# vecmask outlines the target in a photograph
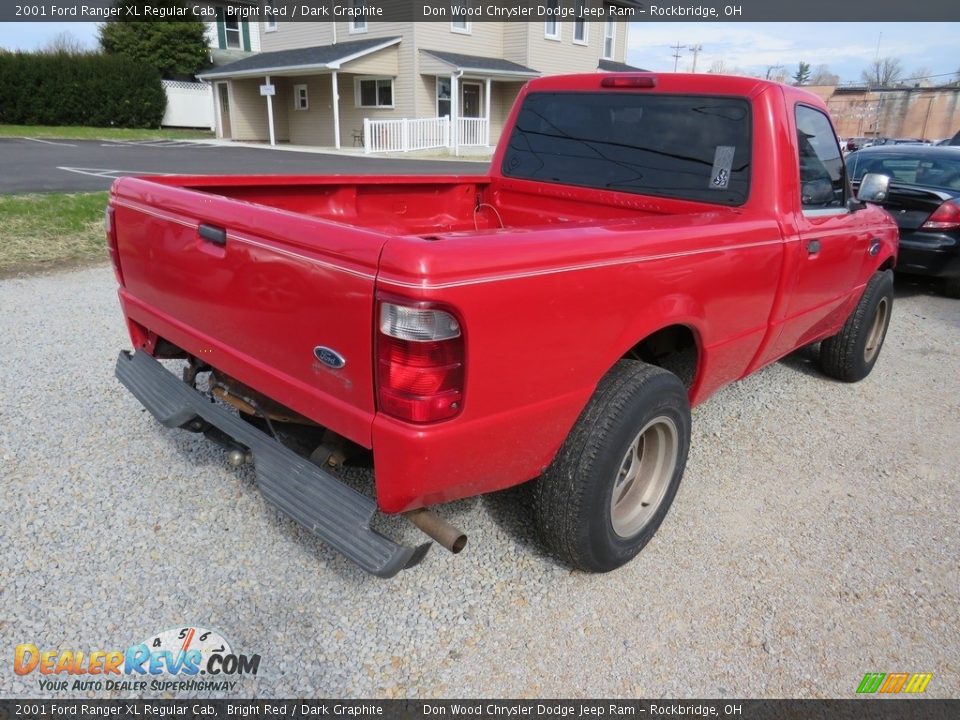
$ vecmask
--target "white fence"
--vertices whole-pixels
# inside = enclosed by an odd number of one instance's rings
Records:
[[[484,118],[471,118],[463,117],[459,119],[459,131],[457,137],[457,142],[459,146],[465,146],[469,147],[478,146],[484,146],[489,144],[487,131],[488,121]]]
[[[167,106],[161,125],[168,127],[207,127],[215,130],[215,121],[213,111],[213,98],[211,85],[204,83],[197,83],[163,80],[162,84],[167,98]]]
[[[388,152],[401,152],[458,146],[483,146],[488,144],[488,124],[485,118],[461,118],[458,124],[459,136],[455,138],[451,136],[451,123],[449,117],[438,118],[379,120],[364,119],[363,136],[365,153]]]

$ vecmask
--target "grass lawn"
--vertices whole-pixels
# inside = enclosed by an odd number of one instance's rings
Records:
[[[188,139],[211,139],[215,137],[213,132],[201,130],[175,129],[146,129],[106,128],[67,126],[40,126],[6,125],[0,124],[0,137],[24,137],[46,139],[76,139],[121,140]]]
[[[26,271],[35,271],[108,260],[103,223],[108,192],[93,193],[0,195],[0,277]]]

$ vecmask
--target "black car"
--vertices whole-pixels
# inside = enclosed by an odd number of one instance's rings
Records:
[[[941,280],[944,293],[960,299],[960,147],[904,145],[883,145],[860,150],[847,156],[846,163],[849,175],[855,188],[866,173],[879,173],[891,177],[889,193],[882,205],[895,219],[900,230],[900,249],[896,272],[930,276]]]

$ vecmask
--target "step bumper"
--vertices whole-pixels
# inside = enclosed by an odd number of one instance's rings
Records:
[[[252,452],[258,486],[267,501],[367,572],[382,578],[388,578],[419,563],[430,548],[429,542],[416,547],[402,546],[370,528],[370,523],[377,510],[375,501],[351,488],[334,476],[300,456],[275,439],[215,403],[175,376],[145,352],[139,350],[133,353],[121,352],[117,360],[116,377],[166,428],[183,428],[199,418],[219,430]]]

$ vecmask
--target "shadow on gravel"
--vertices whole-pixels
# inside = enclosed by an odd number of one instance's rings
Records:
[[[549,554],[537,535],[534,523],[533,510],[533,481],[524,484],[482,496],[483,504],[488,516],[499,528],[519,545],[522,552],[554,566],[559,565],[556,559]]]
[[[917,296],[935,296],[942,297],[939,288],[938,281],[920,276],[895,274],[895,280],[894,284],[895,294],[895,299],[904,299]]]
[[[819,342],[802,348],[786,356],[779,361],[784,366],[809,376],[827,380],[830,380],[819,368],[818,364],[819,348]]]

